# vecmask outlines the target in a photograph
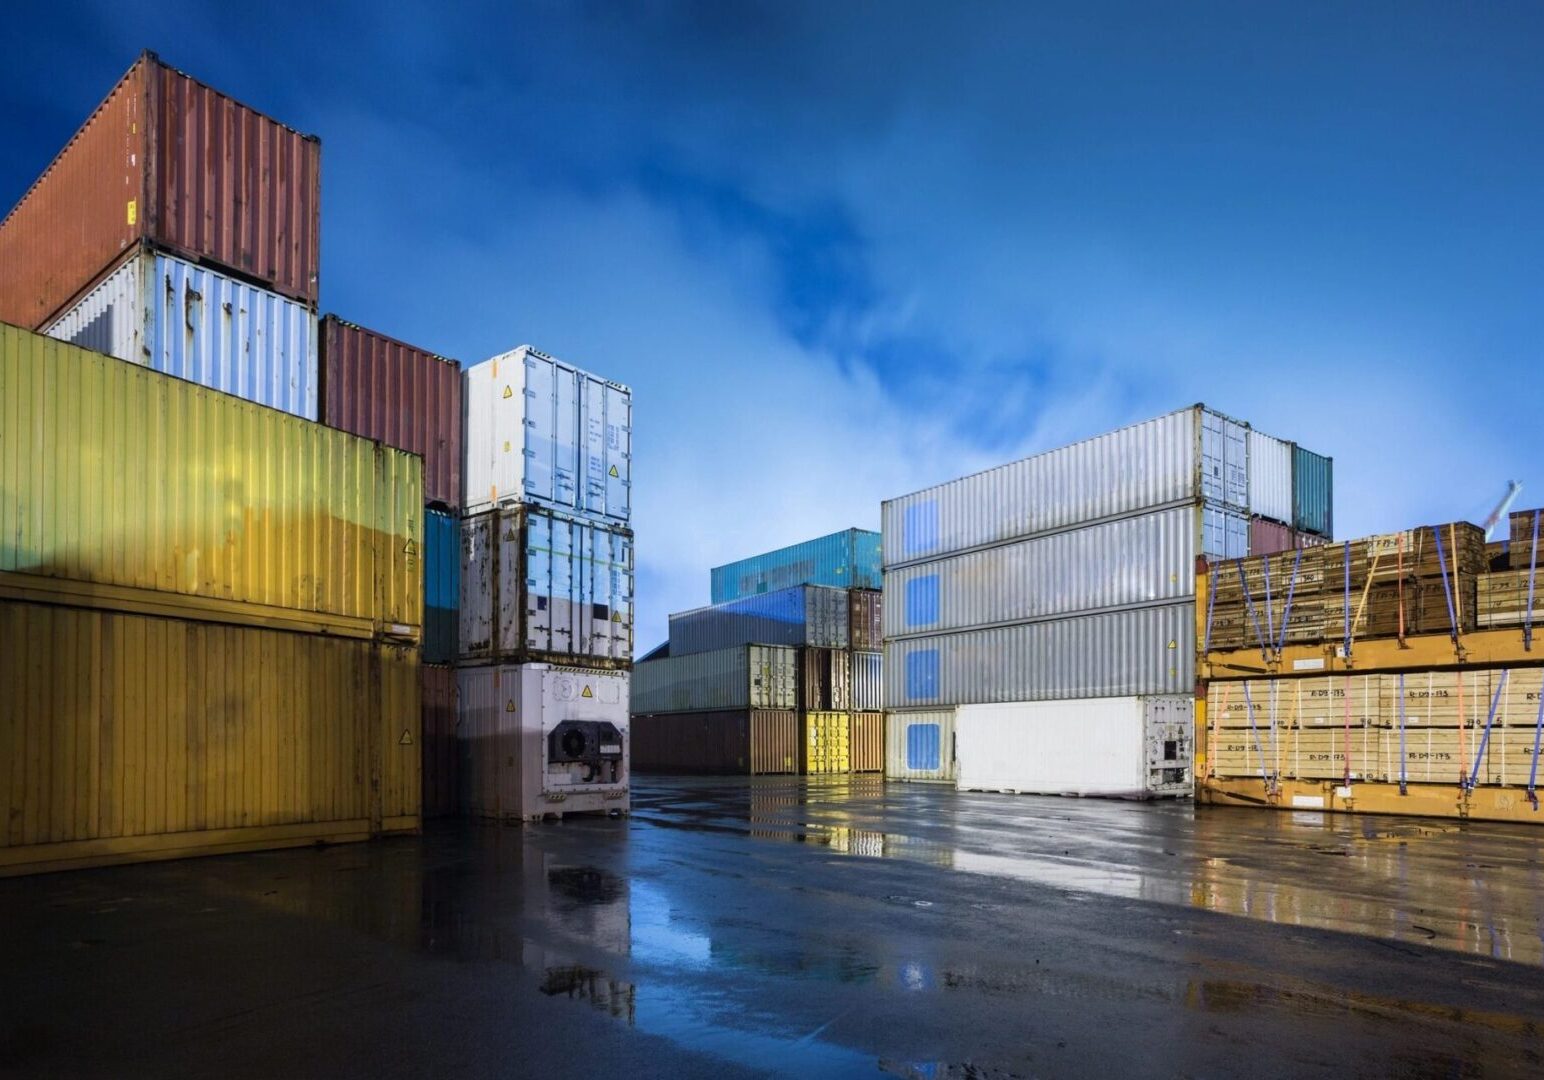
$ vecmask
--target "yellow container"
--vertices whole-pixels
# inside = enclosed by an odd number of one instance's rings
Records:
[[[843,774],[852,772],[851,745],[851,714],[846,712],[805,712],[803,716],[803,732],[802,743],[804,758],[804,767],[801,771],[808,775]]]
[[[419,673],[417,649],[402,645],[0,600],[0,876],[100,864],[358,839],[385,832],[415,831],[420,825]]]
[[[377,635],[416,641],[422,619],[422,463],[419,457],[175,378],[0,323],[0,597],[358,636]]]

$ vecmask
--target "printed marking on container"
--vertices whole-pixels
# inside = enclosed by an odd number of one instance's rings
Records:
[[[128,200],[127,205],[127,224],[131,226],[135,225],[137,220],[137,200]]]
[[[502,397],[504,399],[509,399],[513,397],[511,386],[506,385],[503,392]]]
[[[413,740],[410,732],[408,729],[404,729],[398,743],[399,746],[408,746],[413,744]]]
[[[586,684],[581,694],[581,698],[593,698],[593,694],[590,686]]]
[[[613,464],[610,468],[609,473],[610,476],[619,478],[619,472],[617,466]]]
[[[516,707],[514,701],[511,699],[507,701],[505,711],[508,712],[516,712]]]

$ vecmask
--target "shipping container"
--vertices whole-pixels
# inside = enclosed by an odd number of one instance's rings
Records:
[[[875,711],[864,711],[851,713],[852,732],[851,741],[851,771],[855,773],[882,773],[884,769],[885,746],[884,741],[883,714]]]
[[[0,847],[0,875],[367,838],[383,832],[416,831],[420,822],[420,687],[417,649],[331,636],[197,622],[56,605],[0,601]]]
[[[576,813],[629,810],[629,673],[541,664],[525,664],[458,668],[458,772],[465,809],[473,816],[501,821],[530,820]]]
[[[181,259],[143,247],[133,249],[126,259],[75,304],[45,328],[46,335],[314,421],[319,419],[319,368],[317,320],[306,304]]]
[[[846,649],[849,645],[849,611],[846,591],[821,586],[800,586],[669,615],[670,649],[673,656],[717,650],[750,643]]]
[[[807,648],[800,650],[800,672],[799,707],[804,710],[846,710],[851,707],[852,689],[851,654],[843,650]]]
[[[955,775],[955,708],[928,710],[886,711],[884,715],[885,739],[885,774],[887,780],[953,782]]]
[[[851,647],[856,650],[867,651],[876,651],[882,648],[884,635],[883,610],[883,592],[875,589],[854,589],[849,591],[850,629],[849,638]]]
[[[711,603],[716,604],[805,584],[873,590],[881,588],[880,533],[853,528],[712,568],[711,573]]]
[[[329,315],[320,324],[321,418],[324,423],[420,455],[424,460],[425,503],[440,509],[457,510],[462,505],[463,431],[461,366],[454,361]]]
[[[289,415],[13,327],[0,325],[0,595],[356,636],[387,635],[417,640],[424,597],[421,463],[417,457]]]
[[[631,518],[631,391],[627,387],[564,363],[527,345],[464,370],[465,438],[466,442],[465,507],[469,513],[522,502],[625,526]]]
[[[797,774],[800,758],[798,713],[790,710],[733,710],[632,716],[632,767],[636,773],[730,775]]]
[[[470,516],[461,521],[462,557],[459,648],[462,661],[539,659],[623,668],[632,662],[634,613],[633,541],[630,531],[554,513],[535,506],[517,506]]]
[[[806,775],[840,775],[852,772],[852,718],[849,712],[819,711],[800,712],[802,765],[800,771]]]
[[[1333,459],[1316,454],[1297,445],[1294,449],[1293,476],[1293,524],[1296,529],[1329,538],[1333,536]]]
[[[672,656],[639,663],[634,670],[631,710],[634,714],[755,709],[792,710],[797,708],[799,650],[787,647],[753,645],[683,656]]]
[[[1250,541],[1248,554],[1253,556],[1273,554],[1297,549],[1297,532],[1289,526],[1263,517],[1253,517],[1250,522]]]
[[[1193,698],[1188,694],[989,704],[961,706],[956,715],[957,789],[1035,794],[1089,796],[1141,799],[1190,796],[1194,715]]]
[[[884,658],[885,711],[928,706],[1184,693],[1194,689],[1195,604],[1183,602],[886,642]]]
[[[855,652],[851,655],[853,708],[860,712],[877,712],[883,709],[883,653],[877,652]]]
[[[425,508],[423,557],[424,605],[422,647],[425,664],[454,664],[458,658],[462,550],[461,521],[455,515]]]
[[[886,569],[1065,528],[1172,506],[1210,502],[1247,514],[1248,503],[1246,427],[1201,406],[1195,406],[1068,446],[884,502],[882,509],[884,564]]]
[[[1179,601],[1193,596],[1199,524],[1195,507],[1180,507],[1077,529],[892,570],[885,575],[884,638],[892,638],[1168,600]]]
[[[1249,509],[1253,515],[1290,525],[1293,519],[1293,444],[1251,429],[1248,434],[1249,468]]]
[[[0,320],[36,329],[47,324],[133,246],[144,241],[198,263],[215,265],[314,307],[318,296],[320,225],[320,144],[316,138],[300,134],[145,54],[132,66],[0,224]]]
[[[448,665],[424,663],[421,668],[422,702],[421,746],[423,814],[424,818],[453,815],[459,813],[459,800],[456,774],[459,756],[456,740],[457,721],[457,676],[454,668]]]

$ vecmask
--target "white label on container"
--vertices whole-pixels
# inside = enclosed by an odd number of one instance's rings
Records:
[[[1336,787],[1335,792],[1336,796],[1342,799],[1349,799],[1351,796],[1351,787]]]
[[[1323,670],[1325,667],[1325,662],[1323,658],[1305,659],[1293,661],[1293,670],[1300,671]]]
[[[1324,808],[1324,798],[1319,796],[1293,795],[1292,800],[1292,806],[1298,808]]]

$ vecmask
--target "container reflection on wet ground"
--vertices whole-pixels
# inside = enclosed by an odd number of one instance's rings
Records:
[[[1533,834],[1513,828],[971,794],[859,779],[647,780],[636,789],[633,819],[580,819],[522,829],[440,823],[421,837],[372,845],[230,857],[0,881],[0,1002],[0,1069],[42,1073],[195,1075],[574,1074],[619,1067],[629,1075],[963,1076],[1236,1074],[1269,1060],[1275,1073],[1443,1075],[1537,1069],[1544,1014],[1544,882]],[[215,964],[209,957],[266,957],[264,964]],[[338,1047],[320,1032],[351,1032]]]

